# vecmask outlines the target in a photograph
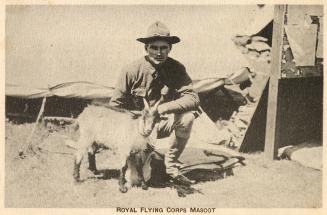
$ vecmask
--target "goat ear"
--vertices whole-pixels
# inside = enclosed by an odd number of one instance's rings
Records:
[[[150,110],[150,106],[149,105],[145,98],[143,98],[144,106],[145,110]]]
[[[134,110],[129,112],[132,114],[132,118],[136,119],[137,118],[141,116],[143,114],[141,113],[143,112]]]

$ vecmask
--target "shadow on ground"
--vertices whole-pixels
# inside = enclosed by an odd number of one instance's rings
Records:
[[[164,156],[158,152],[154,152],[148,162],[150,162],[150,165],[145,165],[143,170],[145,175],[149,175],[147,182],[148,186],[157,189],[171,188],[176,190],[178,197],[184,197],[196,193],[203,194],[200,189],[193,188],[193,185],[210,181],[214,181],[223,179],[230,176],[234,175],[233,169],[234,165],[227,165],[231,158],[227,156],[204,151],[205,156],[214,156],[219,157],[218,160],[204,161],[197,163],[189,163],[182,168],[181,169],[181,173],[189,179],[195,182],[194,184],[189,184],[179,183],[173,180],[166,172],[166,168],[164,162]],[[107,180],[116,179],[118,184],[118,179],[121,172],[117,169],[99,169],[97,175],[89,177],[86,180],[94,178],[101,180]],[[243,161],[245,159],[240,157],[239,161]]]

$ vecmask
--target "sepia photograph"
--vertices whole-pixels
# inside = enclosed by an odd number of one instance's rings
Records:
[[[324,57],[323,38],[324,4],[172,4],[53,4],[46,2],[42,4],[4,4],[5,70],[1,78],[5,78],[4,107],[4,208],[110,208],[116,214],[134,213],[213,214],[223,208],[319,208],[323,208],[323,71]]]

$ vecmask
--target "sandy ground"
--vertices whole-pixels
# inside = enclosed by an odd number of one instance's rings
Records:
[[[83,163],[81,175],[88,180],[80,184],[74,183],[72,175],[73,165],[73,150],[65,145],[63,139],[63,131],[54,132],[47,134],[44,129],[38,130],[37,137],[33,139],[33,144],[38,144],[45,150],[36,156],[29,155],[24,159],[18,158],[18,149],[25,142],[33,124],[16,125],[6,122],[6,128],[5,199],[5,207],[31,207],[36,208],[59,207],[63,208],[72,207],[84,208],[93,207],[107,208],[118,207],[203,207],[230,208],[255,208],[259,207],[300,208],[316,208],[322,206],[322,172],[304,167],[295,162],[286,160],[269,162],[265,161],[262,153],[252,154],[243,154],[246,158],[246,165],[234,168],[234,175],[218,180],[198,183],[192,187],[198,191],[183,198],[178,197],[176,189],[168,187],[164,188],[150,188],[146,192],[140,188],[133,188],[125,194],[120,193],[118,189],[117,170],[118,165],[114,155],[109,152],[102,152],[97,158],[99,169],[107,169],[107,179],[96,179],[86,169],[86,163]]]

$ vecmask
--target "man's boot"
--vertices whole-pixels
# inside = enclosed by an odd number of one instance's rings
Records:
[[[165,156],[165,160],[166,170],[167,174],[172,177],[173,182],[177,184],[186,185],[188,186],[195,183],[195,181],[189,179],[185,176],[179,173],[179,169],[181,165],[179,161],[177,160],[180,156],[181,154],[184,150],[189,138],[183,138],[174,136],[170,145],[170,147],[167,152]]]

